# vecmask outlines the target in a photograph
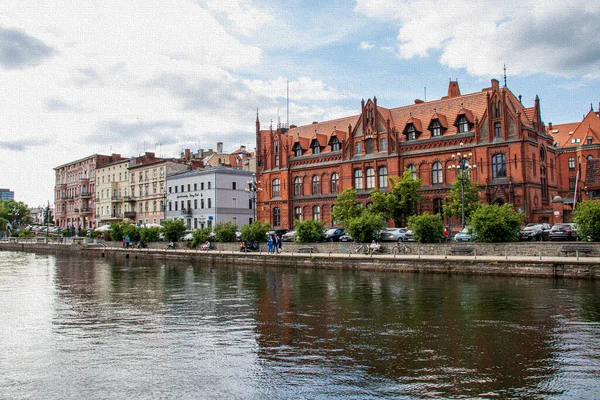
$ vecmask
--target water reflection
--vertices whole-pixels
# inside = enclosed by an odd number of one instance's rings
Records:
[[[600,391],[596,377],[600,369],[600,292],[595,282],[535,279],[328,271],[155,262],[27,255],[0,252],[0,318],[9,322],[0,328],[0,335],[12,351],[0,357],[0,387],[6,387],[8,397],[80,398],[86,393],[95,398],[130,397],[205,398],[307,397],[311,398],[420,397],[584,397]]]

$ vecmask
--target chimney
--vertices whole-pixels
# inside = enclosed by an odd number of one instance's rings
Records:
[[[548,124],[549,130],[552,130],[553,125],[552,122],[549,122]]]
[[[223,152],[223,142],[217,142],[217,152],[218,154],[222,154]]]
[[[494,89],[498,89],[499,87],[499,81],[497,79],[493,79],[491,80],[492,88]]]
[[[448,89],[448,93],[447,97],[449,98],[453,98],[461,96],[460,90],[459,88],[458,81],[452,81],[450,80]]]
[[[414,104],[419,104],[424,103],[424,101],[420,99],[415,99],[414,102]]]
[[[246,147],[247,146],[243,145],[240,147],[240,152],[244,152],[242,153],[246,152]]]
[[[185,149],[185,155],[184,159],[186,160],[190,160],[191,159],[190,154],[190,149]]]

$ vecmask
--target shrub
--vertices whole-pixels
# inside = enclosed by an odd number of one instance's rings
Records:
[[[211,228],[205,227],[207,228],[199,228],[192,231],[192,244],[191,242],[192,247],[196,247],[200,244],[206,243],[205,242],[209,239],[211,232]]]
[[[184,220],[180,219],[168,219],[162,221],[163,230],[166,240],[175,242],[180,240],[184,235],[187,229],[187,225],[185,224]]]
[[[475,234],[477,235],[477,241],[486,242],[509,242],[518,240],[518,233],[520,229],[523,217],[521,213],[516,212],[511,204],[505,204],[501,206],[482,204],[475,210],[471,216],[471,225]]]
[[[573,213],[574,217],[573,220],[577,225],[577,231],[578,237],[582,240],[600,241],[600,200],[587,200],[578,203],[574,212]]]
[[[415,240],[421,243],[438,243],[441,241],[445,227],[441,215],[437,214],[433,215],[427,213],[420,215],[414,215],[408,218],[408,228],[413,231],[413,236]]]
[[[324,226],[322,222],[315,220],[309,219],[301,222],[297,221],[295,222],[297,241],[304,243],[323,241],[325,238],[324,230]]]
[[[242,241],[254,243],[255,242],[265,242],[267,238],[266,239],[266,234],[270,227],[269,223],[260,224],[262,223],[255,221],[251,223],[246,225],[241,228],[241,237]]]
[[[236,240],[237,225],[231,222],[225,223],[217,223],[214,228],[215,235],[216,241],[221,242],[231,242]]]
[[[371,242],[375,237],[378,231],[379,231],[384,227],[385,223],[383,216],[379,213],[375,213],[367,210],[360,215],[360,216],[349,219],[347,223],[346,231],[351,235],[355,242],[360,243],[364,243]]]
[[[123,224],[119,223],[112,223],[111,225],[110,236],[112,241],[122,241],[123,237]]]
[[[144,241],[145,242],[155,242],[159,241],[160,233],[162,228],[156,227],[143,227],[139,229],[140,235],[140,240]]]
[[[140,228],[134,224],[124,224],[122,230],[124,238],[125,237],[129,236],[131,242],[138,241],[140,240]]]
[[[32,231],[27,229],[22,229],[24,230],[21,230],[18,236],[20,238],[26,238],[33,237],[34,235]]]
[[[103,232],[95,230],[90,233],[90,238],[94,239],[104,234],[103,233]]]

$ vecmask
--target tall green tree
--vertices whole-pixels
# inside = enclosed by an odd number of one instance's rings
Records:
[[[462,217],[462,188],[461,179],[463,180],[464,186],[464,201],[465,221],[469,221],[471,215],[481,203],[479,201],[479,187],[471,181],[469,171],[459,171],[456,180],[451,187],[450,194],[445,200],[443,207],[444,214],[449,217],[455,217],[460,220]]]
[[[401,178],[389,178],[390,184],[389,192],[384,193],[377,189],[371,191],[371,198],[373,201],[371,208],[373,212],[379,213],[385,218],[392,219],[397,227],[402,226],[410,216],[416,214],[418,205],[422,198],[421,194],[418,192],[421,187],[421,178],[412,178],[410,170],[405,170]]]
[[[573,213],[573,220],[577,225],[578,237],[584,240],[600,241],[600,200],[587,200],[578,203],[574,212]]]
[[[482,204],[471,214],[471,221],[472,231],[476,234],[477,240],[481,242],[509,242],[517,240],[523,218],[523,214],[515,211],[512,205],[507,203],[501,206],[495,205]]]
[[[362,205],[356,200],[357,196],[356,188],[348,188],[341,192],[337,197],[332,209],[332,220],[346,226],[350,219],[360,216],[363,211]]]
[[[27,205],[21,201],[17,202],[13,200],[9,200],[5,201],[0,200],[0,217],[5,219],[9,222],[14,225],[25,225],[31,222],[31,218],[29,209]]]

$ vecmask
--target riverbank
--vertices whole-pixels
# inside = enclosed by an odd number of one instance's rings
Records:
[[[33,240],[21,240],[0,242],[0,251],[20,251],[51,254],[75,254],[98,257],[130,258],[164,260],[170,259],[212,264],[226,263],[262,266],[284,266],[296,268],[312,268],[387,271],[411,273],[432,273],[474,275],[485,275],[570,278],[579,279],[595,279],[599,277],[600,258],[596,255],[600,248],[592,243],[591,256],[582,257],[578,254],[571,256],[546,255],[546,253],[559,253],[559,244],[549,242],[547,248],[543,250],[544,244],[531,244],[538,250],[532,255],[521,255],[514,248],[516,244],[493,244],[498,253],[494,255],[486,254],[487,249],[485,244],[469,244],[471,253],[452,255],[452,250],[464,245],[454,243],[433,245],[435,252],[427,252],[429,246],[411,243],[411,255],[380,254],[376,255],[351,254],[339,251],[339,244],[319,244],[314,247],[315,253],[302,253],[298,245],[286,245],[283,253],[276,255],[261,252],[243,253],[239,251],[239,243],[220,244],[218,249],[207,251],[194,250],[183,248],[166,250],[164,243],[160,248],[137,249],[117,247],[117,243],[87,243],[83,241],[72,243],[46,243]],[[530,247],[516,246],[525,249]]]

